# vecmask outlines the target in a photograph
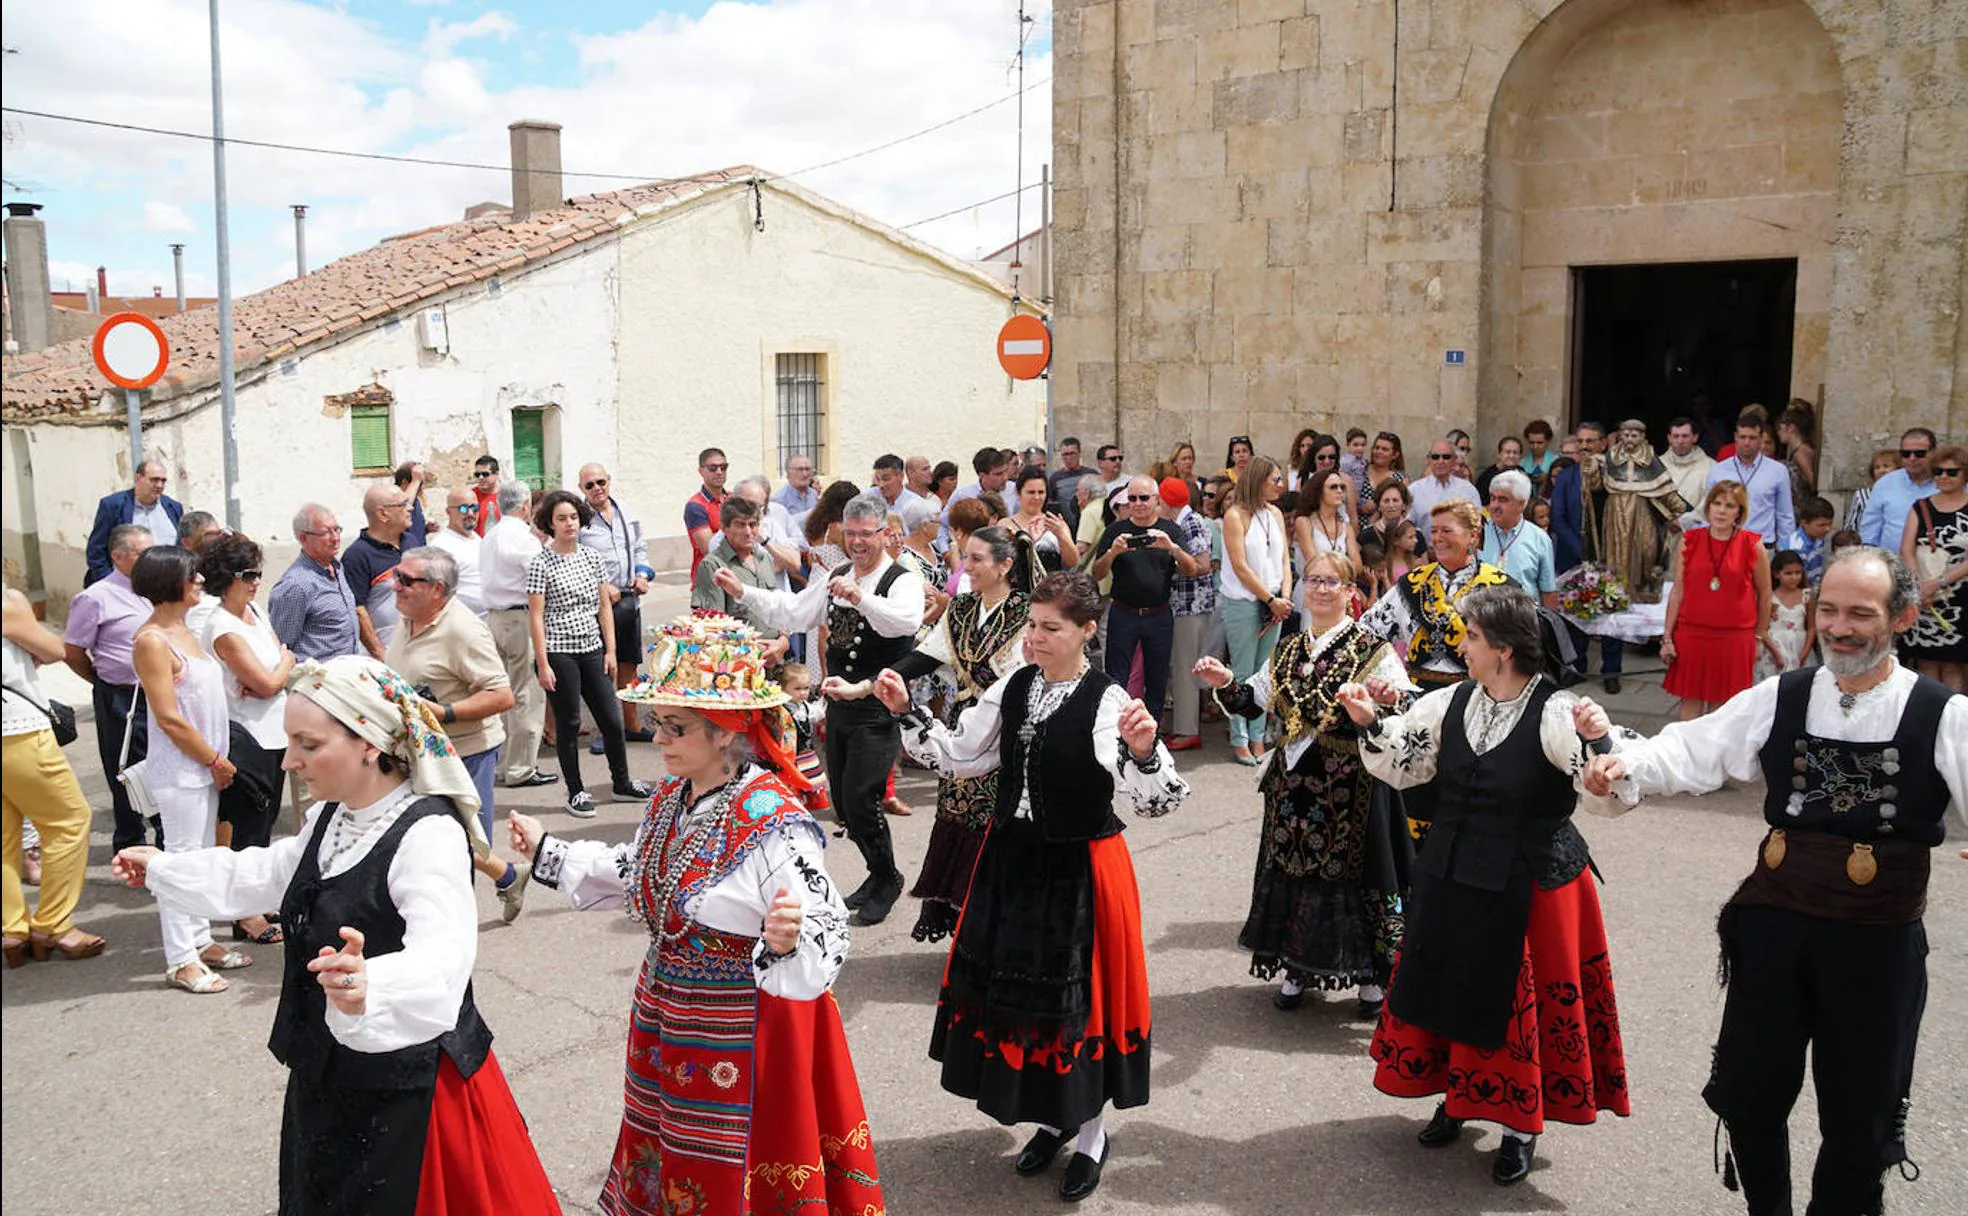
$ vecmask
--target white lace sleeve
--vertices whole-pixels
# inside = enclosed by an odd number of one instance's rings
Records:
[[[817,825],[805,821],[772,833],[744,864],[746,879],[760,905],[759,922],[781,889],[788,889],[801,899],[803,913],[798,942],[792,953],[784,956],[772,955],[761,938],[753,952],[760,990],[787,1000],[815,1000],[831,987],[841,971],[849,946],[848,911],[824,864],[824,837]]]
[[[901,720],[901,740],[909,755],[942,778],[982,776],[1000,767],[999,739],[1002,722],[1001,702],[1009,680],[1000,680],[984,693],[977,703],[964,712],[955,731],[935,720],[920,708],[913,708]]]
[[[1454,686],[1433,691],[1418,699],[1407,713],[1383,718],[1362,733],[1361,751],[1363,762],[1370,773],[1393,788],[1406,789],[1425,784],[1434,778],[1440,750],[1442,724],[1455,690]]]
[[[1094,755],[1114,779],[1117,800],[1131,805],[1135,813],[1147,817],[1160,817],[1176,809],[1188,796],[1191,788],[1176,770],[1171,754],[1158,739],[1152,755],[1146,763],[1136,760],[1117,730],[1120,713],[1131,698],[1123,686],[1109,685],[1096,711],[1093,733]]]
[[[611,845],[593,840],[567,840],[550,834],[543,839],[534,859],[532,873],[533,881],[562,893],[572,907],[581,911],[619,908],[625,903],[630,869],[635,851],[634,841]]]

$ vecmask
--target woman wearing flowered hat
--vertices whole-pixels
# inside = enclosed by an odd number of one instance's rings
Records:
[[[298,665],[289,680],[284,725],[290,744],[283,764],[320,796],[299,835],[238,852],[221,847],[166,854],[149,847],[125,848],[114,859],[112,873],[183,913],[230,920],[279,905],[286,937],[285,968],[269,1048],[290,1070],[282,1127],[278,1211],[284,1216],[361,1212],[373,1216],[435,1216],[496,1211],[530,1216],[560,1211],[471,996],[479,909],[472,888],[474,850],[484,848],[471,777],[427,706],[401,677],[371,658],[350,656]]]
[[[681,618],[661,631],[644,676],[620,696],[647,706],[669,777],[661,783],[633,842],[617,845],[552,837],[529,815],[510,815],[514,847],[533,858],[534,883],[562,891],[576,909],[621,908],[646,925],[653,941],[638,975],[630,1017],[623,1119],[599,1205],[612,1216],[791,1211],[806,1206],[855,1213],[882,1209],[872,1145],[839,1011],[830,990],[847,953],[846,909],[824,866],[824,834],[798,796],[806,784],[794,764],[782,690],[765,678],[758,634],[728,617]]]

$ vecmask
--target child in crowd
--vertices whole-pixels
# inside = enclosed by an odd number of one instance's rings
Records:
[[[1345,434],[1345,448],[1339,460],[1339,469],[1348,479],[1357,492],[1366,485],[1368,461],[1369,439],[1368,433],[1358,427],[1350,427]]]
[[[1859,546],[1865,543],[1858,532],[1849,528],[1843,528],[1831,534],[1828,544],[1827,562],[1842,549]]]
[[[1821,496],[1811,496],[1796,508],[1797,529],[1788,540],[1787,548],[1796,552],[1803,562],[1807,585],[1815,589],[1821,580],[1828,552],[1835,511],[1831,503]]]
[[[1551,529],[1551,509],[1550,502],[1545,497],[1534,497],[1528,506],[1527,515],[1531,522],[1549,535]]]
[[[795,731],[794,743],[795,767],[813,786],[804,799],[808,808],[817,817],[831,807],[824,764],[817,752],[816,735],[817,719],[811,702],[812,682],[810,669],[801,662],[787,662],[779,669],[778,682],[789,698],[785,708],[793,723]]]
[[[1387,560],[1383,546],[1371,543],[1362,543],[1360,547],[1360,562],[1356,586],[1367,604],[1375,603],[1388,587],[1381,574]]]
[[[1419,531],[1411,520],[1401,520],[1389,531],[1386,551],[1378,568],[1379,579],[1383,588],[1392,586],[1408,573],[1408,571],[1425,560],[1420,553]]]
[[[1772,598],[1764,651],[1758,655],[1756,679],[1801,668],[1811,656],[1815,641],[1815,629],[1811,609],[1812,592],[1807,583],[1804,559],[1795,550],[1781,550],[1771,560]]]

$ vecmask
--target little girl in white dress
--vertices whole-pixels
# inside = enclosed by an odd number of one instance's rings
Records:
[[[1767,644],[1759,651],[1755,677],[1760,680],[1774,674],[1798,669],[1813,660],[1815,630],[1811,615],[1811,597],[1807,587],[1805,566],[1799,553],[1787,550],[1774,555],[1771,562],[1772,592],[1770,618],[1766,624]]]

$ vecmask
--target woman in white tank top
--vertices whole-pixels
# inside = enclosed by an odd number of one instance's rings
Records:
[[[1236,483],[1224,515],[1224,550],[1228,566],[1220,574],[1221,609],[1234,678],[1244,680],[1269,661],[1278,639],[1280,623],[1294,610],[1290,596],[1287,526],[1275,503],[1285,490],[1285,477],[1269,457],[1254,456]],[[1229,715],[1232,750],[1239,763],[1253,766],[1263,753],[1268,728],[1233,714]]]

